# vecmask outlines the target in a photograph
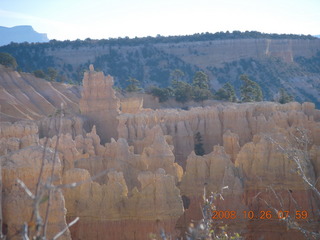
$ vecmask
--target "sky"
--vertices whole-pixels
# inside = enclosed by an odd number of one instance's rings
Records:
[[[315,35],[320,35],[320,0],[0,0],[0,26],[11,27],[19,25],[31,25],[38,32],[47,34],[49,39],[66,40],[84,39],[88,38],[95,39],[125,37],[139,37],[152,36],[187,35],[196,33],[209,32],[213,33],[223,31],[258,31],[266,33],[308,34]]]

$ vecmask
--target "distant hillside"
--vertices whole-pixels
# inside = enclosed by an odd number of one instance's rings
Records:
[[[18,43],[27,42],[47,42],[50,40],[47,38],[47,34],[41,33],[36,32],[32,27],[33,26],[17,26],[9,28],[0,26],[0,37],[1,35],[0,42],[0,46],[6,45],[12,42]]]
[[[284,88],[299,101],[313,101],[320,107],[320,39],[307,35],[267,34],[256,32],[227,32],[195,34],[190,36],[150,37],[129,39],[125,38],[102,40],[87,39],[83,41],[59,41],[53,40],[47,43],[37,44],[11,44],[0,48],[0,52],[8,52],[14,56],[23,71],[31,72],[39,69],[46,70],[49,66],[58,70],[60,82],[69,80],[80,83],[85,69],[92,63],[96,70],[101,70],[108,74],[114,76],[116,87],[126,88],[128,78],[133,77],[139,80],[142,87],[147,88],[152,85],[168,86],[171,82],[170,74],[176,69],[182,70],[185,74],[182,80],[191,82],[195,72],[201,70],[208,74],[213,91],[219,89],[224,83],[229,82],[234,85],[239,96],[240,81],[238,77],[242,74],[247,74],[249,78],[257,82],[261,85],[266,100],[271,100],[278,93],[280,88]]]
[[[0,106],[1,110],[0,117],[0,121],[16,121],[22,119],[36,120],[44,116],[47,116],[55,113],[56,109],[60,109],[61,103],[64,103],[65,110],[69,112],[78,113],[78,104],[80,96],[80,92],[79,87],[71,85],[45,81],[45,80],[35,77],[31,74],[23,73],[19,73],[9,68],[0,65]]]

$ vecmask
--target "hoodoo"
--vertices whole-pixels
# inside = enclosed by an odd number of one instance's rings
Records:
[[[52,117],[34,121],[0,122],[0,151],[2,187],[3,231],[11,239],[15,239],[25,222],[30,223],[30,234],[34,233],[32,218],[33,201],[17,182],[18,177],[34,194],[38,184],[45,186],[53,175],[54,193],[50,208],[47,236],[51,237],[65,228],[67,223],[80,216],[79,221],[63,234],[63,239],[107,239],[149,240],[151,236],[158,236],[162,232],[173,238],[184,236],[191,222],[197,223],[203,216],[204,197],[218,196],[214,202],[216,217],[215,228],[221,222],[228,225],[230,233],[236,232],[247,239],[304,239],[300,229],[315,233],[319,227],[319,200],[317,193],[320,189],[319,179],[320,173],[320,111],[311,103],[293,103],[281,104],[272,102],[230,103],[213,102],[211,106],[191,108],[188,112],[180,109],[141,109],[139,101],[130,105],[139,107],[124,113],[119,110],[119,101],[113,89],[113,78],[95,70],[92,65],[84,75],[80,104],[81,115],[59,111]],[[195,154],[196,135],[201,136],[201,143],[205,153],[202,157]],[[29,97],[28,107],[37,112],[37,99]],[[291,218],[279,218],[279,211],[288,212]],[[21,78],[19,74],[6,70],[12,78]],[[11,113],[14,119],[13,104],[6,103]],[[44,197],[40,214],[48,204]],[[32,89],[25,92],[26,96],[32,96]],[[22,89],[8,89],[12,94]],[[223,214],[232,214],[232,219]],[[56,165],[52,171],[53,161]]]
[[[117,139],[118,136],[117,131],[118,122],[117,117],[119,115],[120,111],[119,112],[120,104],[119,99],[115,95],[115,93],[112,87],[114,83],[113,79],[110,75],[104,76],[103,72],[98,72],[94,71],[93,65],[90,65],[89,69],[90,70],[84,73],[83,84],[83,89],[81,94],[81,98],[79,104],[81,113],[88,118],[91,124],[96,126],[98,132],[102,142],[110,142],[111,138]]]

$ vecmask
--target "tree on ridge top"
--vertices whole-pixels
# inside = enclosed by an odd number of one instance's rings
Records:
[[[243,82],[243,86],[242,84],[240,91],[241,91],[241,98],[242,102],[247,102],[262,101],[263,99],[262,91],[261,88],[258,83],[255,82],[249,79],[250,78],[246,75],[244,74],[240,76],[240,78]]]

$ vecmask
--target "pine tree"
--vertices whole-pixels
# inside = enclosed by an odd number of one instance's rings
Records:
[[[164,102],[168,100],[168,99],[174,95],[173,89],[170,87],[165,88],[153,87],[151,90],[151,94],[156,97],[158,97],[159,101],[160,102]]]
[[[47,74],[48,80],[52,82],[52,81],[56,80],[56,79],[58,75],[58,74],[57,70],[51,67],[50,66],[47,70]]]
[[[18,65],[17,64],[16,60],[13,56],[8,53],[0,52],[0,64],[13,69],[16,69]]]
[[[176,101],[184,103],[190,100],[191,99],[193,90],[191,85],[185,82],[181,81],[173,81],[172,83],[175,97]]]
[[[196,72],[194,78],[193,77],[192,90],[192,99],[198,102],[203,101],[209,99],[212,95],[212,94],[209,89],[209,80],[207,74],[201,71],[197,71],[199,72]]]
[[[243,82],[243,86],[242,84],[240,91],[241,91],[241,99],[244,103],[245,102],[262,101],[263,99],[262,91],[260,85],[255,82],[249,79],[247,75],[241,75],[240,78]]]
[[[175,69],[170,75],[171,81],[181,81],[184,76],[185,76],[185,73],[179,69]]]
[[[201,89],[207,89],[208,91],[209,87],[209,82],[208,75],[205,73],[201,71],[197,71],[199,72],[196,72],[194,77],[193,80],[193,87],[197,87]]]
[[[197,132],[194,137],[194,142],[195,142],[194,146],[194,150],[196,155],[203,156],[205,153],[203,146],[202,140],[202,136],[201,136],[200,132]]]
[[[224,86],[225,89],[227,93],[228,99],[228,101],[232,102],[236,102],[237,100],[237,99],[234,88],[230,83],[226,83]]]
[[[40,78],[45,79],[46,78],[46,74],[42,71],[44,70],[39,70],[41,69],[37,70],[36,70],[33,72],[34,76]]]
[[[212,92],[211,94],[210,90],[206,89],[202,89],[198,87],[193,87],[192,92],[192,99],[197,102],[199,102],[209,99],[211,96],[212,98]]]
[[[225,83],[223,87],[218,90],[215,95],[216,99],[220,100],[224,100],[232,102],[236,102],[237,99],[234,88],[230,83]]]
[[[292,95],[289,95],[282,87],[280,90],[280,94],[279,103],[283,104],[293,101],[293,99],[294,99]]]
[[[138,87],[140,84],[139,80],[138,80],[134,78],[130,77],[127,81],[129,83],[125,90],[128,92],[137,92],[141,90],[142,89]]]

